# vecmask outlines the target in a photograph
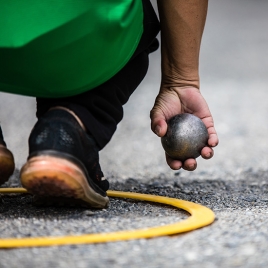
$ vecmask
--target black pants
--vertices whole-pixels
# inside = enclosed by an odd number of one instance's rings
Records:
[[[100,150],[110,141],[117,127],[117,124],[123,119],[123,106],[128,100],[131,95],[146,75],[149,63],[148,58],[149,53],[155,51],[159,46],[156,37],[159,31],[159,22],[152,6],[149,0],[143,0],[144,18],[144,31],[139,44],[134,54],[128,63],[114,76],[106,82],[95,88],[81,94],[65,98],[37,98],[37,118],[41,117],[49,108],[56,106],[64,106],[74,111],[81,120],[91,135],[95,138]]]

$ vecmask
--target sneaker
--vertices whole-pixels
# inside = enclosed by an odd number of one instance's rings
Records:
[[[15,166],[13,154],[12,155],[11,151],[6,148],[6,144],[3,138],[1,127],[0,128],[0,185],[1,185],[7,181],[8,181],[9,177],[13,174]]]
[[[109,202],[106,192],[109,187],[108,181],[103,179],[103,174],[100,167],[99,162],[98,148],[93,138],[87,134],[72,114],[65,110],[61,109],[54,109],[47,112],[43,117],[38,120],[31,133],[29,139],[29,156],[25,165],[22,167],[20,175],[22,185],[31,193],[38,197],[38,200],[46,203],[44,205],[50,204],[57,205],[65,205],[66,201],[70,205],[79,204],[97,208],[103,208],[107,206]]]

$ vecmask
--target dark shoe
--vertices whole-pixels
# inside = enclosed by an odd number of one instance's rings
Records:
[[[105,191],[109,188],[108,181],[103,180],[103,175],[99,163],[98,148],[93,138],[84,131],[72,114],[64,110],[59,109],[55,109],[47,112],[43,117],[38,120],[31,133],[29,139],[29,155],[27,163],[22,167],[20,176],[22,185],[30,192],[40,197],[47,200],[47,204],[55,202],[61,204],[67,200],[70,206],[78,201],[91,207],[98,208],[103,208],[107,206],[109,201]]]
[[[6,148],[6,144],[4,141],[1,128],[0,126],[0,185],[1,185],[6,182],[13,173],[15,167],[13,153],[12,155],[11,151]]]

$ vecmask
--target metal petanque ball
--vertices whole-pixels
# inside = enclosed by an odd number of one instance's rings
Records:
[[[168,127],[167,132],[165,136],[161,138],[161,142],[163,147],[166,152],[171,158],[183,161],[190,158],[195,158],[199,157],[203,148],[207,145],[208,137],[208,133],[207,129],[202,120],[192,114],[184,113],[185,114],[180,114],[173,117],[168,121]]]

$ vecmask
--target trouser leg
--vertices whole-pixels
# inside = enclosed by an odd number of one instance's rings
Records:
[[[40,117],[50,108],[56,106],[61,106],[69,108],[76,113],[85,126],[89,133],[91,133],[95,139],[100,149],[101,149],[108,143],[115,131],[117,124],[123,119],[123,106],[128,100],[131,94],[132,94],[144,77],[147,71],[148,65],[148,53],[143,52],[130,62],[118,73],[108,81],[96,88],[87,92],[71,97],[59,99],[45,99],[37,98],[37,116]],[[134,71],[136,75],[132,75]]]

